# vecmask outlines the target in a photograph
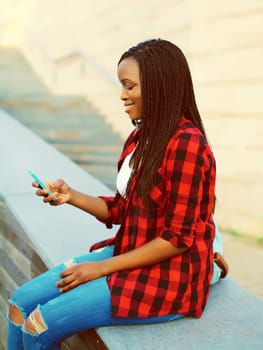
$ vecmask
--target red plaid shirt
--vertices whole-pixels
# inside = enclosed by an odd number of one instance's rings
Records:
[[[115,237],[92,246],[91,250],[103,246],[111,244],[115,245],[114,255],[121,254],[141,246],[157,237],[161,237],[177,247],[189,247],[185,253],[172,257],[155,265],[112,273],[107,280],[111,293],[112,313],[113,317],[147,317],[171,314],[182,314],[196,317],[200,317],[206,304],[209,293],[209,285],[212,275],[212,267],[213,257],[212,244],[214,237],[215,229],[212,215],[214,207],[215,173],[215,162],[214,157],[208,144],[201,132],[186,118],[182,117],[176,133],[171,139],[167,146],[161,166],[157,171],[159,175],[157,183],[150,192],[150,200],[146,206],[139,200],[134,190],[127,200],[118,193],[113,197],[101,197],[106,201],[109,211],[109,217],[106,223],[107,227],[112,227],[112,223],[121,225]],[[118,162],[119,170],[124,159],[135,147],[138,140],[138,131],[134,130],[128,139]]]

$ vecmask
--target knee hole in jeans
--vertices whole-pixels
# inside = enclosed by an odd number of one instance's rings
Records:
[[[10,304],[9,309],[9,316],[10,320],[17,324],[21,325],[24,324],[25,319],[24,321],[23,315],[21,311],[16,305],[12,304]]]
[[[25,322],[25,323],[24,327],[25,331],[35,334],[40,334],[47,330],[47,326],[44,321],[39,309],[35,309],[28,317]]]

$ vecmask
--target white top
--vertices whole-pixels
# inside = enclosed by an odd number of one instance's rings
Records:
[[[133,170],[130,166],[130,161],[132,156],[134,152],[134,150],[129,154],[127,155],[123,162],[119,172],[118,173],[116,181],[116,186],[119,193],[125,198],[126,196],[126,191],[129,179]]]

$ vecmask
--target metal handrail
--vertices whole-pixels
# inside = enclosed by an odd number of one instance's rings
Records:
[[[73,51],[63,56],[59,57],[54,60],[55,64],[58,64],[72,57],[80,57],[82,58],[92,66],[102,75],[109,81],[115,85],[115,86],[119,86],[119,84],[116,78],[103,67],[102,65],[98,64],[96,60],[90,55],[86,52],[81,50],[77,51]]]
[[[85,61],[95,68],[96,72],[97,71],[109,81],[116,87],[120,87],[117,79],[101,65],[90,55],[86,52],[82,50],[73,50],[66,54],[61,56],[57,57],[52,56],[45,48],[34,40],[30,39],[29,44],[38,49],[45,58],[47,60],[52,64],[54,65],[58,65],[63,62],[69,59],[69,58],[78,57],[82,58]]]

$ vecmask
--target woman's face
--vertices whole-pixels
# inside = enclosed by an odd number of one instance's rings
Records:
[[[142,103],[141,90],[140,77],[139,66],[136,60],[132,58],[124,58],[120,63],[118,67],[118,78],[122,85],[122,89],[120,98],[124,103],[125,111],[129,116],[131,120],[141,119],[142,117],[141,113],[142,109]]]

